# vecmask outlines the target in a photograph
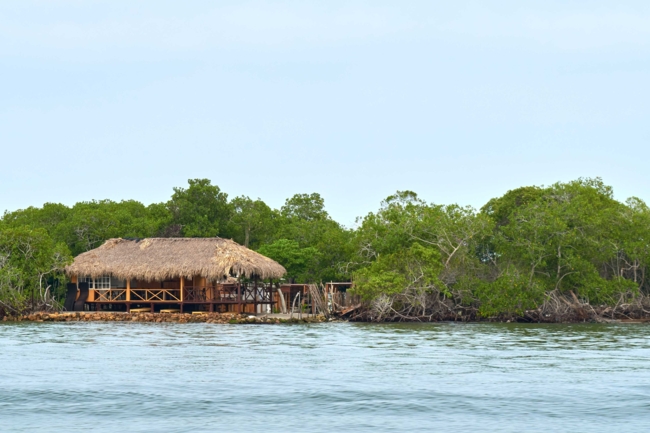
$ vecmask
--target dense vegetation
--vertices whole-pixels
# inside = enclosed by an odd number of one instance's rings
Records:
[[[644,312],[646,295],[650,289],[647,271],[650,260],[650,210],[642,200],[633,198],[624,203],[614,200],[612,190],[599,179],[585,179],[543,187],[523,187],[491,200],[482,208],[428,204],[409,191],[398,192],[383,201],[379,210],[360,219],[355,229],[345,228],[329,217],[320,194],[296,194],[279,209],[272,209],[262,201],[243,196],[232,199],[207,179],[190,180],[187,188],[175,188],[169,201],[146,206],[136,201],[115,202],[108,200],[76,203],[73,207],[53,203],[5,213],[0,222],[0,310],[15,312],[26,308],[53,308],[65,278],[61,268],[77,254],[93,249],[111,237],[197,237],[218,236],[231,238],[280,262],[288,269],[287,279],[297,282],[355,281],[354,291],[366,303],[365,318],[376,320],[413,319],[426,320],[487,317],[560,320],[578,304],[603,313],[634,304]]]

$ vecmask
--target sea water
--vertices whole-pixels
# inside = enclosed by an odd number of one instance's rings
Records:
[[[293,325],[244,325],[117,323],[0,323],[0,432],[294,432],[388,431],[557,432],[644,432],[650,430],[650,326],[638,324],[617,325],[429,324],[366,324],[336,323]]]

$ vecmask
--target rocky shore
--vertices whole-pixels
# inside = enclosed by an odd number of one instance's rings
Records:
[[[324,316],[296,318],[287,318],[263,316],[255,316],[247,314],[229,313],[205,313],[201,314],[163,313],[147,313],[141,312],[135,313],[113,312],[37,312],[15,317],[4,317],[1,321],[22,322],[26,321],[35,322],[89,322],[93,321],[112,322],[138,322],[161,323],[202,323],[225,324],[269,324],[292,323],[318,323],[328,321]]]

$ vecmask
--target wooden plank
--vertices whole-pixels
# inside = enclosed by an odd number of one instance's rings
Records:
[[[346,315],[352,312],[361,307],[361,304],[358,304],[341,310],[340,314],[342,315]]]

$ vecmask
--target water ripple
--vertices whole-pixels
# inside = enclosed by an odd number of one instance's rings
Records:
[[[306,429],[313,432],[345,431],[504,431],[611,431],[613,425],[624,426],[626,431],[645,431],[650,422],[650,327],[643,325],[400,324],[331,324],[260,326],[194,324],[98,323],[36,323],[0,324],[0,431],[29,432],[39,429],[50,432],[113,432],[118,430],[138,432],[290,431]]]

